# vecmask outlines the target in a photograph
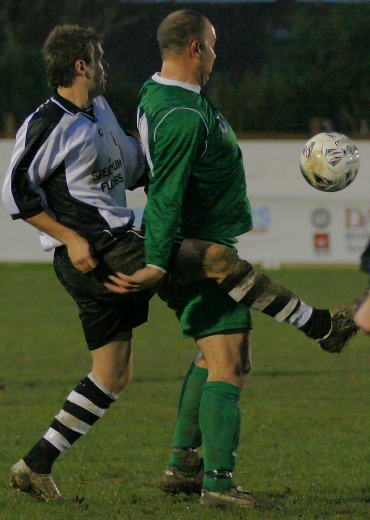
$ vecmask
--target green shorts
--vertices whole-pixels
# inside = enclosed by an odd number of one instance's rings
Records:
[[[233,300],[219,289],[218,284],[214,281],[209,280],[203,282],[195,283],[181,288],[177,288],[175,292],[167,291],[159,291],[159,295],[175,313],[180,322],[184,338],[201,337],[218,333],[226,330],[239,329],[243,328],[252,329],[252,324],[250,310]]]

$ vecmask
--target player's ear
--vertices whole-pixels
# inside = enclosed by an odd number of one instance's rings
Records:
[[[84,61],[82,60],[77,60],[74,65],[74,68],[78,74],[83,75],[85,75],[86,67],[86,65]]]
[[[195,40],[190,43],[190,53],[192,57],[196,57],[195,58],[200,56],[201,47],[202,47],[199,41],[197,40]]]

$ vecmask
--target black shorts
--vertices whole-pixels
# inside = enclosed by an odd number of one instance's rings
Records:
[[[146,322],[148,317],[149,301],[152,294],[148,292],[132,295],[119,295],[108,290],[103,283],[111,272],[120,271],[126,274],[131,274],[145,265],[144,240],[140,234],[131,230],[119,237],[117,242],[98,244],[96,248],[96,257],[99,265],[95,270],[84,275],[74,267],[69,258],[67,248],[63,246],[56,248],[54,256],[54,268],[58,279],[75,301],[79,309],[79,314],[89,350],[93,350],[101,347],[114,340],[129,340],[132,335],[132,329]]]

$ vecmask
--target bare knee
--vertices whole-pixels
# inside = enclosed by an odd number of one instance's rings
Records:
[[[214,278],[219,282],[220,282],[227,276],[236,270],[240,260],[236,252],[232,249],[226,246],[219,244],[213,244],[208,247],[205,253],[203,263],[203,268],[207,277]]]
[[[229,331],[225,333],[218,334],[196,339],[197,344],[201,351],[207,363],[208,371],[208,381],[223,381],[237,386],[242,389],[247,380],[251,369],[250,346],[250,330],[244,330],[242,331]]]
[[[110,369],[106,368],[102,369],[93,365],[92,373],[96,379],[104,385],[107,389],[116,394],[120,393],[128,386],[132,379],[132,370],[130,366],[125,367],[123,366],[115,366]]]
[[[114,367],[113,371],[111,372],[110,379],[110,384],[116,389],[114,393],[119,393],[125,389],[129,384],[132,380],[132,368],[131,364],[127,365],[119,365]]]
[[[92,372],[95,378],[105,386],[109,390],[118,394],[128,386],[132,379],[132,375],[133,355],[130,341],[116,341],[92,352],[93,365]]]

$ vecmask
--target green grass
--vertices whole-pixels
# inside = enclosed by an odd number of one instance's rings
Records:
[[[54,475],[64,497],[85,497],[82,503],[41,504],[9,488],[8,473],[10,466],[28,451],[43,433],[61,406],[67,394],[90,369],[90,360],[83,338],[75,305],[56,280],[50,265],[0,264],[1,333],[0,338],[0,519],[11,520],[115,520],[168,519],[179,520],[244,519],[363,520],[370,517],[369,436],[370,338],[360,333],[342,355],[329,355],[291,326],[277,323],[268,317],[254,313],[253,354],[253,371],[240,403],[243,419],[240,445],[235,476],[239,483],[253,490],[257,495],[282,501],[284,511],[259,513],[247,510],[203,510],[194,497],[174,497],[163,495],[156,485],[169,458],[178,397],[183,377],[196,350],[192,341],[182,340],[178,323],[172,313],[157,298],[152,301],[150,321],[135,333],[135,369],[133,382],[100,422],[55,464]],[[269,271],[273,278],[294,290],[308,302],[318,306],[333,306],[359,294],[367,285],[367,277],[355,269],[318,268]]]

